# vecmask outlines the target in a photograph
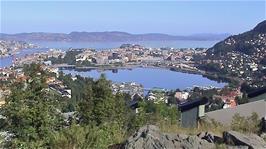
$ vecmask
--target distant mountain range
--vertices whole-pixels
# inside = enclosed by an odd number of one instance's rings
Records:
[[[180,40],[194,40],[203,41],[210,40],[208,41],[218,40],[222,40],[229,36],[230,35],[225,33],[223,34],[197,34],[186,36],[176,36],[165,34],[156,33],[140,34],[132,34],[124,32],[113,31],[111,32],[72,32],[68,34],[62,33],[52,33],[38,32],[28,33],[8,34],[0,33],[0,39],[5,40],[11,40],[32,41],[67,41],[71,42],[78,41],[88,41],[92,42],[99,41],[118,41],[122,42],[131,41],[159,41]]]

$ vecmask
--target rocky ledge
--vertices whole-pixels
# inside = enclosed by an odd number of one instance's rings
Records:
[[[181,149],[192,149],[190,148],[197,149],[213,149],[217,148],[221,143],[225,148],[232,149],[266,149],[266,142],[260,137],[254,134],[244,134],[234,131],[230,131],[224,132],[223,136],[218,136],[212,133],[208,132],[202,132],[197,135],[174,134],[168,133],[162,133],[157,126],[152,125],[148,125],[141,128],[125,141],[124,143],[120,144],[113,145],[108,148],[113,149]]]

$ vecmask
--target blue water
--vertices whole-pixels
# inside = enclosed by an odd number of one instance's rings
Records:
[[[12,65],[12,58],[13,60],[12,56],[7,56],[9,57],[0,58],[0,68],[2,68],[7,67]]]
[[[131,70],[125,69],[120,69],[117,73],[113,73],[111,70],[101,71],[96,70],[84,71],[79,71],[79,72],[72,69],[73,70],[62,70],[65,74],[80,75],[84,77],[91,77],[97,79],[102,73],[106,75],[107,79],[111,80],[115,82],[132,82],[130,81],[136,82],[141,84],[146,88],[148,89],[156,87],[168,89],[185,89],[189,87],[193,87],[194,85],[201,86],[209,86],[222,87],[226,85],[226,83],[219,83],[215,81],[210,80],[200,75],[196,74],[191,74],[172,71],[166,69],[148,68],[135,68]]]
[[[8,67],[12,65],[12,61],[13,59],[22,57],[33,54],[34,53],[44,52],[48,50],[48,48],[36,48],[32,49],[23,49],[19,51],[19,52],[14,55],[5,57],[0,57],[0,68]]]
[[[72,70],[64,70],[65,73],[70,73],[74,75],[78,74],[82,76],[98,78],[102,72],[107,76],[107,78],[115,82],[131,82],[133,81],[142,84],[146,88],[150,88],[157,87],[169,89],[185,89],[194,85],[201,86],[208,86],[223,87],[226,83],[219,83],[215,81],[210,80],[200,75],[191,74],[176,72],[164,69],[140,68],[136,68],[132,70],[118,70],[118,73],[114,73],[110,70],[108,71],[100,72],[96,70],[93,70],[85,72],[79,72]],[[120,47],[119,46],[125,42],[36,42],[34,43],[44,48],[34,49],[22,49],[19,53],[15,55],[16,58],[21,57],[35,53],[40,52],[44,52],[51,48],[59,48],[65,50],[71,48],[93,48],[99,50],[101,50]],[[133,42],[133,44],[139,44],[148,47],[153,47],[158,48],[163,47],[186,48],[190,48],[203,47],[207,48],[212,46],[218,41],[144,41],[140,42]],[[0,68],[11,66],[12,64],[12,60],[14,56],[9,56],[4,58],[0,58]]]

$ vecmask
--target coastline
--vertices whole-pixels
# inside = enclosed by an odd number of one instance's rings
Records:
[[[219,83],[226,83],[226,85],[227,85],[231,84],[234,79],[228,78],[219,79],[215,74],[211,74],[205,71],[201,70],[196,70],[180,68],[163,66],[154,66],[148,65],[150,66],[136,65],[118,66],[80,66],[78,67],[73,65],[69,65],[67,66],[56,66],[57,68],[62,69],[73,69],[77,71],[81,71],[98,70],[103,71],[110,70],[114,70],[118,69],[119,70],[123,70],[127,69],[127,70],[139,68],[143,68],[162,69],[169,70],[171,71],[184,73],[191,74],[200,75],[213,81],[215,81]]]

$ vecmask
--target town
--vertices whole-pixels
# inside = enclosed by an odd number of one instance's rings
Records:
[[[50,49],[46,52],[37,53],[14,59],[12,67],[1,69],[1,81],[8,81],[10,76],[12,76],[18,79],[23,79],[23,72],[21,72],[21,67],[26,64],[37,63],[42,64],[42,67],[49,72],[55,74],[55,76],[48,78],[47,83],[49,84],[49,88],[57,92],[63,97],[71,98],[71,89],[62,82],[59,78],[60,69],[65,69],[88,70],[92,69],[107,70],[109,69],[114,71],[120,69],[142,67],[148,67],[164,69],[169,69],[173,71],[178,71],[190,73],[204,74],[209,73],[198,68],[199,62],[194,59],[197,57],[205,56],[207,49],[203,48],[187,48],[183,49],[165,48],[148,48],[140,45],[128,44],[124,44],[117,48],[99,51],[85,48],[81,49],[70,49],[66,51],[58,49]],[[212,92],[208,96],[209,103],[206,110],[209,111],[225,108],[232,108],[243,102],[248,102],[246,99],[247,93],[242,94],[240,81],[232,87],[225,86],[224,88],[208,87],[191,87],[191,89],[181,90],[178,89],[173,91],[165,89],[150,89],[148,90],[144,89],[143,85],[136,82],[113,82],[112,88],[114,93],[120,92],[129,94],[132,100],[136,99],[136,97],[144,98],[155,103],[162,102],[170,104],[180,104],[193,99],[206,96],[206,92]],[[239,69],[242,67],[235,67],[231,64],[222,64],[229,67],[232,71],[236,71],[233,69]],[[7,89],[2,89],[1,92],[5,95],[11,92]],[[245,59],[244,63],[250,64],[251,59]],[[233,60],[223,61],[237,64]],[[230,58],[234,59],[237,55],[233,54]],[[76,76],[71,76],[72,80],[76,80]],[[258,69],[255,65],[252,69]]]
[[[0,149],[137,149],[266,149],[266,36],[265,1],[154,1],[28,1],[24,0],[16,1],[2,0],[1,5],[0,57]]]
[[[0,40],[0,57],[5,57],[10,55],[14,55],[17,52],[19,52],[19,50],[24,49],[33,48],[37,48],[37,46],[33,44],[29,44],[25,42],[19,41],[10,40],[12,41],[2,40]]]

